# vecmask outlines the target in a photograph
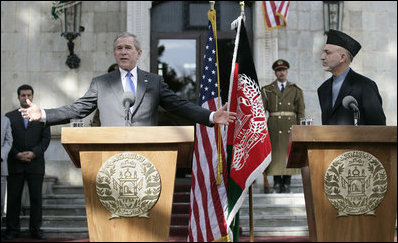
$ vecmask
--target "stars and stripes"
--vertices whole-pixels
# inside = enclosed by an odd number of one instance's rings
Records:
[[[227,180],[227,172],[225,156],[226,145],[224,129],[221,129],[221,136],[218,135],[219,127],[217,124],[213,127],[208,127],[197,124],[192,169],[192,185],[190,197],[190,212],[188,241],[204,241],[208,242],[216,240],[224,239],[228,238],[226,218],[228,205],[226,188]],[[215,111],[221,107],[221,102],[219,105],[219,88],[217,70],[217,57],[216,40],[212,25],[211,19],[209,10],[209,27],[208,38],[204,57],[200,88],[199,105],[207,109]],[[219,166],[221,162],[222,168],[219,184],[217,182],[217,173]],[[214,22],[215,20],[215,10],[214,12]],[[220,143],[221,146],[216,146]]]
[[[288,9],[290,5],[290,1],[263,1],[264,20],[266,28],[270,30],[279,28],[286,27],[287,23],[288,11]]]

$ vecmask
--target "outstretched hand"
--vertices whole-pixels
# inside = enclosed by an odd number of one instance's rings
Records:
[[[234,122],[235,119],[236,121],[236,113],[227,111],[228,102],[223,107],[216,111],[214,115],[214,122],[218,124],[227,125],[230,123]]]
[[[21,108],[17,111],[21,112],[22,116],[27,119],[29,119],[30,122],[35,121],[39,121],[41,118],[41,109],[37,105],[33,103],[28,99],[26,101],[29,106],[29,108]]]

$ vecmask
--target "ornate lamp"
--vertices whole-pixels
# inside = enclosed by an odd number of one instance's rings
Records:
[[[326,35],[328,33],[330,29],[341,30],[342,30],[343,7],[343,1],[323,1],[324,22],[324,31]]]
[[[67,45],[70,53],[67,59],[66,64],[70,69],[78,68],[80,63],[80,59],[74,52],[74,45],[73,41],[76,37],[80,35],[80,32],[84,31],[84,27],[80,26],[81,20],[81,11],[82,1],[54,1],[53,3],[52,14],[56,20],[60,14],[64,13],[64,21],[61,21],[63,26],[62,25],[63,31],[61,36],[64,36],[68,41]]]

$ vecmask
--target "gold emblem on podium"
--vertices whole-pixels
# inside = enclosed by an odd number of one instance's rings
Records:
[[[337,216],[360,215],[375,215],[375,209],[383,199],[387,189],[387,174],[381,162],[374,155],[361,151],[350,151],[341,154],[332,161],[327,170],[324,179],[324,186],[325,192],[330,202],[339,211]]]
[[[111,214],[110,219],[121,217],[149,217],[148,212],[156,203],[159,197],[161,189],[161,185],[160,176],[155,166],[146,158],[139,154],[126,152],[117,154],[108,159],[101,167],[97,175],[96,182],[96,187],[97,195],[101,203]]]

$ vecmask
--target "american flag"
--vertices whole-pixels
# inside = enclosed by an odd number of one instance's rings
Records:
[[[213,127],[208,127],[197,124],[192,169],[192,186],[190,196],[190,207],[189,230],[187,241],[193,241],[208,242],[223,239],[228,239],[226,218],[228,211],[228,206],[226,186],[228,177],[225,157],[226,145],[224,129],[220,129],[217,124]],[[200,89],[199,104],[203,107],[214,111],[220,108],[219,99],[219,88],[217,70],[217,57],[216,40],[212,25],[209,10],[209,29],[204,58]],[[217,173],[220,161],[222,168],[219,186],[217,183]],[[221,153],[221,158],[219,161],[219,153]],[[219,129],[221,136],[218,136]],[[213,21],[215,21],[215,12]],[[219,142],[221,146],[218,146]]]
[[[288,11],[288,9],[290,5],[290,1],[263,1],[263,4],[264,20],[266,28],[270,30],[279,28],[286,27],[287,23]]]

